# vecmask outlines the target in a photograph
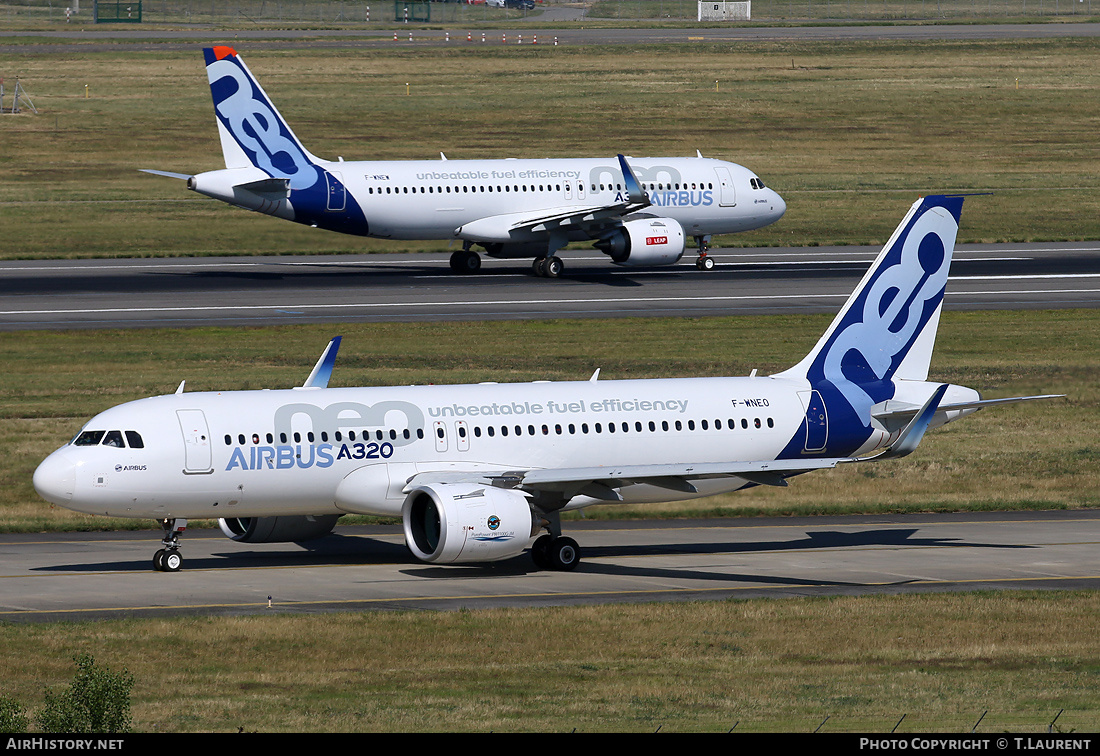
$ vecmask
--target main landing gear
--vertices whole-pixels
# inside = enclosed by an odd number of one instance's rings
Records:
[[[532,559],[538,569],[550,569],[558,571],[570,571],[576,568],[580,561],[580,547],[574,539],[561,536],[560,518],[557,512],[551,512],[546,515],[548,533],[541,536],[535,541],[531,548]]]
[[[564,263],[560,258],[554,255],[538,258],[533,261],[532,269],[535,275],[540,277],[555,278],[560,277],[564,269]]]
[[[699,255],[696,261],[696,265],[697,269],[705,271],[713,270],[715,266],[714,259],[708,256],[710,236],[696,236],[695,238],[699,251]]]
[[[165,547],[155,553],[153,559],[153,568],[157,571],[176,572],[182,567],[182,557],[179,551],[179,536],[186,528],[186,519],[173,519],[163,519],[159,521],[165,534],[161,544]]]
[[[481,266],[481,259],[479,254],[468,247],[465,247],[461,250],[457,250],[451,254],[449,263],[451,268],[455,273],[466,274],[470,274],[478,272]]]

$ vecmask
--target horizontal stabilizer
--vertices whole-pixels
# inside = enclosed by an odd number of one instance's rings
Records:
[[[158,170],[152,169],[138,169],[142,172],[172,178],[184,180],[189,180],[193,174],[184,174]]]
[[[275,194],[283,196],[287,195],[289,191],[289,180],[284,178],[267,178],[235,185],[235,187],[260,194]]]
[[[945,404],[939,406],[936,412],[944,412],[982,409],[988,407],[1014,403],[1057,398],[1065,398],[1063,394],[1053,394],[1051,395],[1039,395],[1012,397]],[[874,418],[881,421],[885,421],[889,419],[911,417],[921,409],[913,404],[896,408],[890,408],[887,401],[887,409],[883,411],[878,411],[871,413]]]

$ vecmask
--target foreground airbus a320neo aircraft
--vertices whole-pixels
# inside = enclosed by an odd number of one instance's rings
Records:
[[[541,159],[406,161],[326,161],[311,154],[298,140],[237,53],[227,46],[204,50],[226,169],[191,175],[155,170],[146,172],[187,180],[189,189],[233,205],[312,226],[354,235],[403,240],[461,240],[464,248],[450,257],[455,272],[475,272],[482,262],[474,244],[495,258],[533,258],[535,274],[557,278],[564,268],[556,252],[572,241],[591,241],[614,262],[626,266],[658,266],[676,264],[685,252],[687,236],[694,237],[699,249],[698,268],[711,270],[714,260],[705,254],[711,236],[760,228],[778,220],[787,210],[783,199],[746,168],[733,163],[703,158]]]
[[[339,340],[331,343],[302,387],[289,390],[182,393],[128,402],[97,415],[70,442],[43,461],[34,474],[34,487],[45,500],[85,513],[159,519],[166,535],[153,563],[158,570],[177,570],[181,565],[178,537],[188,518],[218,518],[226,535],[243,542],[300,541],[327,534],[345,512],[401,516],[409,549],[419,559],[440,564],[513,558],[529,547],[538,566],[571,570],[580,559],[577,542],[561,534],[560,512],[598,504],[689,499],[761,485],[786,485],[787,478],[818,469],[910,454],[928,430],[990,405],[1042,397],[982,400],[974,389],[927,380],[963,198],[932,196],[916,202],[816,347],[794,367],[772,376],[622,380],[476,385],[327,388]]]

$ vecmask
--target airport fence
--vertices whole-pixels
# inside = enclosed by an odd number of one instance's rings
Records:
[[[1092,17],[1094,0],[752,0],[753,22],[810,20],[857,21],[1026,19]],[[395,22],[395,5],[390,0],[142,0],[142,19],[145,24],[232,24],[242,28],[288,24],[370,27],[392,27]],[[582,7],[586,18],[606,20],[645,20],[696,21],[697,0],[598,0]],[[38,20],[61,24],[92,22],[92,0],[0,0],[0,22]],[[432,3],[430,24],[469,27],[525,17],[534,19],[538,13],[458,3]],[[579,9],[579,3],[565,3]],[[71,12],[78,4],[79,12]]]
[[[142,22],[148,24],[184,24],[229,23],[245,28],[254,25],[268,26],[281,23],[369,26],[392,26],[403,21],[392,0],[221,0],[142,0]],[[0,0],[0,21],[37,19],[66,23],[91,23],[93,0]],[[432,3],[431,10],[431,24],[476,25],[522,18],[526,15],[533,18],[535,14],[520,10],[454,3]],[[74,6],[80,9],[73,13]]]

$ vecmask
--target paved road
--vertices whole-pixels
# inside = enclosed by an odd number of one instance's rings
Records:
[[[619,45],[741,42],[746,41],[987,40],[1097,37],[1100,33],[1100,23],[1042,23],[1034,24],[941,24],[825,26],[773,26],[665,28],[581,28],[579,24],[487,32],[485,45],[520,44],[518,34],[525,34],[522,44],[531,44],[554,45]],[[228,42],[248,50],[323,48],[381,48],[396,49],[425,46],[482,44],[479,34],[471,44],[459,33],[447,41],[447,30],[412,28],[412,42],[408,41],[409,30],[401,29],[395,41],[392,30],[249,30],[76,29],[61,31],[0,31],[0,54],[47,55],[73,51],[74,44],[82,51],[114,51],[191,50],[206,44]],[[34,44],[2,40],[34,38]]]
[[[391,527],[337,527],[337,534],[306,544],[237,544],[212,531],[189,531],[183,538],[184,569],[177,573],[153,572],[150,564],[160,533],[0,535],[0,621],[22,622],[136,615],[270,613],[400,609],[445,609],[753,597],[776,597],[1005,589],[1097,589],[1100,582],[1100,511],[1043,512],[666,521],[617,523],[569,522],[564,530],[580,542],[584,560],[574,573],[536,571],[527,555],[488,565],[438,567],[415,561],[406,550],[399,529]]]
[[[40,261],[0,262],[0,330],[169,326],[285,324],[289,323],[646,316],[692,316],[837,311],[878,251],[871,246],[716,250],[717,269],[703,274],[690,261],[671,268],[643,270],[617,268],[597,251],[566,252],[566,277],[555,281],[533,277],[528,261],[486,261],[480,275],[456,276],[449,271],[446,254],[298,257]],[[948,309],[1094,308],[1100,305],[1100,242],[1047,244],[964,245],[957,250],[946,299]]]

